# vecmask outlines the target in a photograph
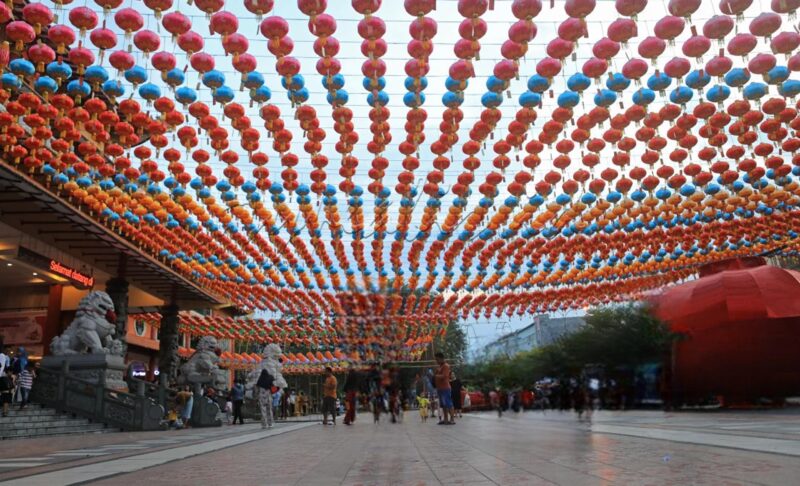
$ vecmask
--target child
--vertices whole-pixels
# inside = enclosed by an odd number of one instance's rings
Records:
[[[7,417],[10,403],[11,405],[14,386],[13,375],[11,367],[6,367],[2,376],[0,376],[0,403],[2,406],[2,416]]]
[[[232,424],[232,417],[233,405],[232,401],[229,395],[228,397],[225,404],[225,409],[224,409],[226,417],[227,424],[230,425]]]
[[[20,396],[21,400],[20,405],[20,409],[26,408],[35,376],[34,368],[32,363],[27,363],[24,368],[20,373],[18,377],[18,383]]]
[[[423,396],[417,396],[417,400],[419,408],[419,412],[422,422],[426,422],[428,417],[429,411],[429,400]]]

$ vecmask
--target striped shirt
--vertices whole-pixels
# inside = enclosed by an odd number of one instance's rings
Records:
[[[19,374],[18,381],[18,385],[22,388],[31,389],[33,384],[33,373],[28,370],[24,370]]]

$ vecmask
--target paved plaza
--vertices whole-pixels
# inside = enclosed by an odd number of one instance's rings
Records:
[[[172,486],[205,484],[278,485],[584,485],[607,484],[636,485],[796,485],[800,476],[800,411],[719,412],[666,414],[659,412],[596,413],[591,423],[577,421],[573,413],[533,412],[498,416],[489,413],[466,416],[455,426],[447,427],[420,423],[417,413],[408,413],[403,424],[375,423],[365,414],[352,426],[324,427],[317,423],[285,423],[265,432],[256,424],[209,429],[23,440],[2,442],[3,458],[0,462],[0,484],[29,485],[75,484]]]

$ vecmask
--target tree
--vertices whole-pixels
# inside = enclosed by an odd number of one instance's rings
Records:
[[[608,375],[629,373],[639,365],[663,360],[676,337],[664,324],[654,317],[646,306],[638,303],[618,306],[600,308],[590,311],[585,318],[586,325],[575,333],[563,337],[553,344],[520,353],[512,357],[503,357],[484,363],[477,363],[467,366],[464,371],[464,377],[476,386],[484,387],[528,385],[545,377],[559,377],[578,376],[588,365],[601,365]]]
[[[448,325],[444,336],[438,335],[434,338],[432,347],[435,352],[442,352],[451,364],[462,364],[465,360],[467,348],[468,345],[465,330],[454,321]]]

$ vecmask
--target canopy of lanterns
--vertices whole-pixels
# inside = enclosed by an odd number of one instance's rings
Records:
[[[248,310],[273,312],[280,321],[187,321],[187,326],[235,338],[343,343],[343,353],[368,353],[368,347],[428,339],[452,320],[469,316],[519,315],[590,306],[623,299],[693,275],[698,265],[738,256],[796,252],[800,187],[800,119],[795,99],[800,91],[796,0],[617,0],[598,7],[596,0],[406,0],[402,2],[301,0],[277,3],[272,0],[118,0],[17,2],[0,3],[0,20],[7,42],[0,49],[0,147],[3,163],[41,182],[90,216],[208,290]]]

